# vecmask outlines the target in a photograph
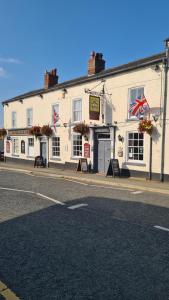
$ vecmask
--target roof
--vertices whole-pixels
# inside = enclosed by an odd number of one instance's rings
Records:
[[[163,52],[158,54],[148,57],[131,62],[115,67],[107,69],[99,73],[93,75],[80,77],[76,78],[72,80],[66,81],[62,83],[54,85],[55,86],[46,89],[46,88],[35,90],[22,94],[10,99],[6,100],[2,102],[3,106],[6,103],[12,102],[25,99],[33,96],[40,95],[53,91],[62,89],[79,85],[84,83],[93,81],[99,79],[103,79],[107,77],[130,71],[148,66],[157,63],[162,62],[165,57],[165,52]]]

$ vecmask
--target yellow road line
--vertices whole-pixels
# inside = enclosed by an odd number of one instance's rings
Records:
[[[7,300],[19,300],[21,299],[17,297],[2,281],[0,281],[0,295],[2,296]]]

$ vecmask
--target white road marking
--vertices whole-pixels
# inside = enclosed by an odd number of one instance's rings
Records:
[[[142,191],[133,191],[135,192],[131,192],[131,194],[140,194],[144,192]]]
[[[157,225],[156,225],[153,227],[161,230],[168,231],[169,233],[169,228],[162,227]]]
[[[36,195],[41,196],[41,197],[49,200],[57,204],[61,205],[65,205],[65,203],[59,201],[50,197],[44,195],[40,193],[36,193]]]
[[[21,192],[34,194],[36,193],[32,191],[23,190],[17,189],[8,188],[0,187],[1,190],[8,190],[10,191]]]
[[[84,207],[88,206],[88,204],[82,203],[80,204],[74,205],[67,207],[67,208],[72,210],[77,208]]]
[[[89,184],[91,187],[95,187],[107,189],[111,189],[115,190],[113,189],[120,190],[124,190],[127,191],[125,190],[130,191],[134,191],[132,189],[117,187],[111,187],[99,185]]]
[[[90,184],[83,183],[78,181],[67,179],[64,180],[68,181],[73,182],[78,184],[88,186]]]
[[[18,192],[33,194],[41,197],[51,201],[57,204],[61,205],[65,205],[65,203],[64,203],[52,198],[40,193],[38,193],[31,191],[17,189],[9,188],[0,187],[0,190],[4,190]]]

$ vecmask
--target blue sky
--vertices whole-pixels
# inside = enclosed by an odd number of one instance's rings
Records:
[[[169,0],[156,1],[150,0],[135,1],[131,0],[126,1],[122,0],[117,1],[111,0],[33,0],[0,0],[0,101],[11,98],[22,93],[43,87],[43,75],[46,69],[58,68],[59,82],[85,75],[87,72],[87,62],[91,51],[102,52],[106,61],[106,68],[111,67],[160,52],[164,50],[163,40],[169,36],[169,20],[168,16],[169,8]],[[3,127],[2,107],[0,104],[0,127]]]

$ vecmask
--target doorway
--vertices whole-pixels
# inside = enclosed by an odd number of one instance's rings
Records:
[[[44,157],[43,158],[44,163],[46,166],[47,158],[47,143],[45,142],[40,142],[40,156]]]
[[[104,140],[98,140],[98,172],[100,173],[104,173],[104,175],[107,171],[111,157],[111,140],[106,140],[102,139]]]

